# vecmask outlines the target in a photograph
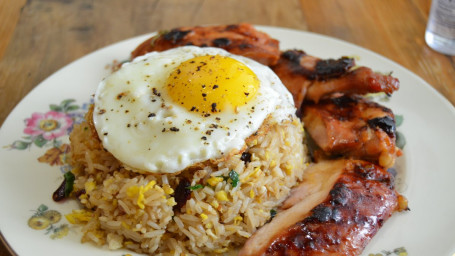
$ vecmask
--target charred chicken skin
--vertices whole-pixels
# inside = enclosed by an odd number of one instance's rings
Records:
[[[326,99],[322,100],[318,103],[307,103],[303,105],[302,119],[310,136],[323,153],[315,154],[317,156],[328,156],[335,157],[342,156],[350,158],[367,160],[375,163],[387,168],[393,166],[397,155],[401,155],[401,151],[396,146],[396,132],[394,115],[391,110],[374,102],[368,100],[359,96],[341,96],[339,97]]]
[[[394,190],[393,176],[383,168],[368,162],[359,160],[337,160],[335,161],[326,161],[313,165],[306,170],[304,180],[301,185],[295,188],[288,199],[284,202],[282,211],[278,213],[272,221],[261,228],[250,238],[240,252],[239,256],[256,255],[284,255],[288,256],[299,255],[311,256],[316,255],[359,255],[370,240],[389,217],[396,211],[407,210],[406,200]]]
[[[274,65],[280,57],[279,42],[266,34],[256,30],[251,24],[242,23],[234,25],[206,26],[186,27],[176,28],[166,32],[163,32],[145,41],[132,52],[132,58],[143,55],[152,51],[162,51],[181,46],[190,45],[205,47],[215,47],[222,48],[234,54],[245,56],[255,60],[265,65]]]
[[[351,68],[355,65],[355,61],[351,58],[343,57],[337,60],[331,59],[321,59],[307,55],[304,51],[296,50],[290,50],[282,53],[278,62],[272,68],[282,81],[294,97],[296,107],[299,109],[303,101],[310,101],[317,102],[321,99],[330,97],[334,94],[364,94],[369,93],[384,92],[390,95],[399,88],[399,81],[394,77],[373,72],[370,68],[365,67]]]
[[[309,87],[313,85],[316,81],[323,81],[332,78],[336,78],[347,73],[349,69],[355,65],[355,61],[351,58],[343,57],[337,60],[332,59],[324,60],[308,55],[304,52],[299,50],[289,50],[282,53],[276,65],[273,65],[272,68],[282,81],[283,83],[292,94],[294,98],[295,106],[299,109],[305,99]]]

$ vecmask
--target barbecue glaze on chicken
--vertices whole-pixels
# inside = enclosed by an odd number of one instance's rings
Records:
[[[290,50],[282,53],[278,62],[272,68],[282,81],[294,97],[296,107],[299,109],[303,101],[310,101],[317,102],[321,99],[330,97],[334,94],[364,94],[369,93],[384,92],[390,95],[399,88],[399,80],[393,77],[374,72],[369,68],[365,67],[359,67],[354,69],[355,62],[353,58],[343,57],[337,60],[331,59],[320,59],[316,57],[308,55],[304,52],[299,50]]]
[[[391,110],[377,103],[368,100],[359,96],[340,96],[340,97],[325,99],[317,103],[306,102],[302,107],[302,118],[306,129],[310,136],[322,151],[315,154],[316,158],[327,156],[333,157],[337,157],[341,156],[349,158],[368,160],[387,168],[394,165],[396,157],[401,155],[401,151],[396,147],[396,132],[394,115]]]
[[[359,160],[337,160],[335,161],[326,161],[313,165],[306,170],[303,181],[300,186],[296,187],[289,198],[283,204],[284,210],[278,213],[272,221],[261,228],[250,238],[240,252],[239,256],[260,255],[288,256],[299,255],[311,256],[316,255],[359,255],[370,240],[393,212],[407,209],[406,200],[394,190],[393,176],[383,168],[368,162]]]
[[[349,69],[355,65],[355,61],[351,58],[343,57],[337,60],[331,59],[324,60],[307,54],[303,51],[299,50],[289,50],[282,53],[276,65],[272,66],[273,71],[277,74],[284,84],[292,94],[294,98],[295,106],[299,109],[306,97],[308,88],[316,81],[323,81],[332,78],[336,78],[347,73]]]
[[[245,56],[255,60],[265,65],[274,65],[280,57],[279,42],[266,34],[256,30],[251,24],[241,23],[242,24],[230,25],[208,26],[182,27],[173,29],[169,31],[163,32],[145,41],[132,52],[132,58],[143,55],[152,51],[162,51],[181,46],[190,45],[205,47],[215,47],[222,48],[234,54]]]

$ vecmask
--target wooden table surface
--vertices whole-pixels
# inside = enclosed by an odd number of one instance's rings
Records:
[[[338,38],[364,47],[380,54],[402,65],[416,74],[433,86],[453,104],[455,104],[455,57],[440,54],[432,50],[425,44],[424,34],[431,2],[427,0],[410,0],[406,1],[384,0],[365,1],[361,0],[299,0],[222,0],[144,0],[134,1],[110,0],[27,0],[2,0],[0,7],[0,126],[12,110],[26,94],[43,80],[67,64],[99,48],[127,38],[158,30],[187,25],[210,24],[226,24],[242,22],[291,28],[318,33]],[[0,245],[0,255],[12,255],[4,245]]]

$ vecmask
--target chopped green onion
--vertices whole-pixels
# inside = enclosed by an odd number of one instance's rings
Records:
[[[201,184],[197,184],[193,186],[190,186],[189,189],[192,190],[196,190],[201,189],[205,186]]]
[[[277,212],[275,209],[271,209],[270,211],[271,219],[272,219],[276,216]]]
[[[69,171],[64,174],[65,184],[65,186],[64,191],[65,197],[69,197],[70,193],[73,191],[73,187],[75,179],[75,178],[74,174],[70,171]]]
[[[231,183],[232,187],[236,187],[238,185],[239,181],[239,175],[236,171],[232,170],[229,173],[229,178],[231,179]]]

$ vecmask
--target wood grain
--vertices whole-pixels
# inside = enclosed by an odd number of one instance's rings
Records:
[[[342,39],[369,49],[397,62],[412,71],[432,85],[453,104],[455,104],[455,58],[434,52],[424,43],[424,33],[430,6],[430,0],[410,0],[406,1],[386,0],[372,0],[368,1],[356,0],[320,0],[316,1],[302,0],[286,0],[282,1],[268,0],[143,0],[133,1],[115,0],[0,0],[0,57],[3,56],[0,62],[0,126],[6,117],[25,95],[44,79],[65,65],[99,48],[124,39],[153,31],[187,25],[248,22],[253,24],[285,27],[314,32]],[[4,246],[0,246],[0,255],[11,255]]]

